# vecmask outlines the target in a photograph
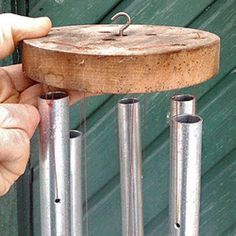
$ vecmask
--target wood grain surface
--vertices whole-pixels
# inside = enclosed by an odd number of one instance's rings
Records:
[[[110,93],[114,94],[123,93],[141,93],[170,90],[189,86],[201,83],[213,77],[219,71],[219,53],[220,41],[219,37],[211,33],[199,30],[177,27],[146,25],[131,25],[125,32],[125,36],[118,36],[118,31],[121,25],[82,25],[78,26],[72,26],[53,28],[47,37],[37,39],[25,40],[23,46],[23,69],[26,75],[32,79],[52,86],[99,94]]]

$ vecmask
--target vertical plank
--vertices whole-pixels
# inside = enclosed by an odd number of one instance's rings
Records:
[[[0,198],[0,235],[3,236],[18,236],[18,232],[17,213],[17,197],[16,185],[14,185],[11,189],[5,196],[1,197]]]

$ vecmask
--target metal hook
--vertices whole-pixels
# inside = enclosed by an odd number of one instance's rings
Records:
[[[123,32],[126,28],[128,28],[131,23],[131,19],[129,15],[127,13],[123,12],[120,12],[116,14],[110,19],[113,21],[120,17],[120,16],[124,16],[127,20],[126,24],[122,26],[119,30],[119,35],[122,36],[124,35]]]

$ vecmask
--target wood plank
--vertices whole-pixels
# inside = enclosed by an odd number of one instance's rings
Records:
[[[31,11],[35,8],[33,7],[38,7],[35,5],[39,4],[43,4],[41,3],[46,1],[42,0],[30,0],[29,3],[29,9],[31,9]]]
[[[220,235],[222,236],[229,236],[236,235],[236,222],[232,225],[226,230]]]
[[[17,209],[17,196],[16,198],[17,193],[16,189],[16,185],[14,185],[6,195],[0,198],[0,235],[9,236],[17,236],[18,234]]]
[[[143,24],[154,24],[163,25],[184,26],[189,25],[190,21],[194,19],[212,3],[215,1],[211,0],[188,1],[182,0],[175,1],[157,0],[159,1],[153,0],[148,0],[144,1],[136,0],[124,0],[115,8],[103,19],[102,23],[111,23],[111,17],[120,11],[124,11],[128,13],[131,17],[134,23]]]
[[[0,14],[3,13],[7,13],[11,12],[11,0],[3,0],[5,1],[0,1]]]
[[[107,0],[105,5],[103,0],[96,0],[98,1],[90,0],[85,1],[71,0],[58,0],[52,1],[40,0],[34,7],[30,9],[29,16],[44,16],[46,15],[50,17],[52,21],[54,26],[58,26],[76,24],[90,24],[98,22],[101,18],[115,6],[120,0]]]
[[[18,201],[17,208],[18,228],[18,232],[19,236],[27,235],[32,235],[32,230],[33,226],[32,223],[32,204],[33,206],[32,199],[32,190],[31,192],[32,178],[31,171],[29,167],[31,165],[28,165],[26,170],[23,176],[21,176],[19,180],[17,182],[17,203]]]
[[[236,54],[236,36],[235,32],[236,22],[236,10],[235,6],[236,2],[235,0],[228,0],[223,2],[221,1],[217,1],[208,9],[201,14],[189,27],[195,28],[204,29],[215,33],[220,36],[221,40],[221,56],[220,73],[212,80],[202,85],[200,89],[204,93],[211,87],[215,84],[230,71],[234,68],[235,64],[235,60],[233,60]]]

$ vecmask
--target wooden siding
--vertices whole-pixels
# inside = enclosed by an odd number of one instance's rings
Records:
[[[52,18],[54,26],[59,25],[97,23],[110,23],[110,17],[119,11],[124,11],[130,14],[134,23],[147,24],[174,25],[202,29],[216,33],[221,37],[221,69],[219,74],[212,80],[201,85],[176,91],[139,95],[142,103],[142,133],[144,160],[144,177],[143,182],[145,235],[152,236],[167,236],[168,214],[168,181],[169,149],[169,130],[167,118],[169,107],[169,99],[172,94],[178,92],[186,92],[196,94],[198,101],[198,112],[204,120],[202,168],[201,215],[201,226],[200,231],[202,236],[231,236],[236,235],[236,129],[235,121],[236,117],[236,59],[236,0],[193,0],[189,1],[183,0],[109,0],[105,1],[99,0],[57,0],[53,1],[39,0],[31,0],[29,4],[29,15],[34,16],[48,15]],[[116,102],[124,96],[111,96],[107,95],[87,99],[86,103],[87,131],[88,183],[89,209],[89,235],[100,236],[121,236],[121,225],[119,171],[119,165],[117,143]],[[20,182],[17,189],[19,199],[12,198],[10,194],[0,199],[0,235],[31,235],[40,236],[39,211],[39,185],[37,135],[35,135],[32,144],[30,167]],[[71,107],[71,127],[83,129],[83,101]],[[4,210],[1,205],[18,202],[18,234],[16,230],[8,233],[6,229],[12,230],[10,225],[12,225],[10,212]],[[24,1],[19,1],[18,12],[25,8]],[[8,217],[4,222],[4,227],[2,227],[2,218],[4,214]],[[17,221],[13,224],[17,228]]]

